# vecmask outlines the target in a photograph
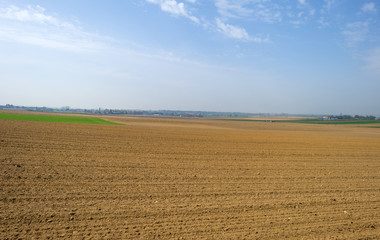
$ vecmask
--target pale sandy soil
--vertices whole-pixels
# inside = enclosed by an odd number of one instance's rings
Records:
[[[286,123],[240,122],[198,119],[167,119],[128,117],[107,117],[107,119],[125,123],[127,125],[97,125],[50,123],[0,120],[0,239],[285,239],[380,239],[380,130],[355,126],[313,125]]]

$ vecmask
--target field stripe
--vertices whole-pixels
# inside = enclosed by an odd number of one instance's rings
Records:
[[[98,124],[119,125],[123,125],[123,124],[111,122],[106,120],[94,117],[87,117],[71,116],[49,115],[43,115],[23,114],[22,114],[0,113],[0,119],[9,120],[15,120],[32,121],[45,122],[66,123],[72,123],[93,124]]]

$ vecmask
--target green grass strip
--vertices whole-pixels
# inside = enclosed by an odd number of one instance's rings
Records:
[[[326,121],[308,122],[303,122],[305,123],[322,124],[331,124],[336,125],[353,124],[369,124],[380,123],[380,120],[337,120],[333,121]]]
[[[94,117],[90,117],[68,116],[46,115],[38,115],[20,114],[0,113],[0,119],[13,120],[35,121],[42,122],[68,123],[72,123],[93,124],[97,124],[118,125],[124,125],[122,124],[116,123],[104,120],[99,118]]]
[[[306,119],[286,120],[273,120],[275,119],[269,120],[264,120],[244,119],[236,119],[230,118],[232,119],[220,119],[218,120],[233,121],[256,122],[272,122],[289,123],[293,123],[314,124],[327,124],[332,125],[353,124],[369,124],[380,123],[380,120],[330,120],[326,121],[317,119]]]

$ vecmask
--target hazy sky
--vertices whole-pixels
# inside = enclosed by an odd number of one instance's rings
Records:
[[[82,0],[52,0],[46,1],[0,0],[0,104],[58,107],[65,106],[88,108],[153,109],[255,112],[275,113],[370,114],[380,115],[380,2],[376,0],[277,0],[130,0],[126,1]]]

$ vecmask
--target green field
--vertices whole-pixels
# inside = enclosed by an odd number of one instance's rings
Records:
[[[309,118],[311,119],[307,119],[287,120],[271,120],[272,123],[273,122],[299,123],[310,124],[332,124],[336,125],[347,124],[373,124],[380,123],[380,120],[328,120],[328,121],[316,119],[313,119]],[[223,119],[221,120],[236,121],[241,121],[260,122],[269,122],[270,120],[266,120],[246,119],[234,119],[230,118],[232,119]]]
[[[299,119],[301,120],[278,121],[281,122],[291,122],[300,123],[319,124],[333,124],[335,125],[340,124],[338,125],[345,124],[373,124],[380,123],[380,120],[339,120],[328,120],[310,119]]]
[[[46,122],[67,123],[72,123],[93,124],[100,124],[117,125],[121,125],[123,124],[116,123],[93,117],[88,117],[68,116],[46,115],[42,115],[20,114],[13,114],[0,112],[0,119],[15,120],[33,121]]]

